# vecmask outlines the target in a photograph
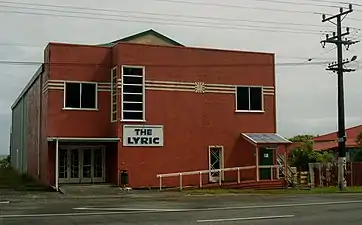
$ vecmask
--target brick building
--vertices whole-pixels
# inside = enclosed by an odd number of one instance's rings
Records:
[[[242,172],[242,180],[262,180],[271,178],[272,166],[276,165],[276,147],[290,143],[276,133],[276,118],[274,54],[186,47],[152,30],[110,43],[101,45],[83,45],[56,43],[49,43],[44,52],[44,62],[12,106],[11,152],[13,168],[20,172],[29,174],[44,183],[57,187],[66,183],[112,183],[120,185],[120,174],[122,170],[128,173],[128,185],[134,188],[159,186],[157,174],[251,166],[256,168]],[[235,179],[228,175],[211,171],[201,179],[203,183],[216,182],[221,176],[224,181]],[[199,183],[199,178],[190,176],[184,178],[184,185],[195,185]],[[170,179],[163,185],[170,186],[178,186],[178,180]]]

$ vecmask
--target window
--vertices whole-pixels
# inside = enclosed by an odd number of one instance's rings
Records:
[[[122,69],[122,120],[139,121],[144,121],[144,96],[145,92],[144,77],[144,67],[136,67],[124,66]]]
[[[117,69],[116,67],[111,70],[111,121],[113,122],[117,121]]]
[[[263,99],[262,95],[263,89],[262,87],[247,87],[239,86],[241,87],[237,87],[236,94],[236,110],[239,111],[263,111]]]
[[[76,109],[96,109],[97,107],[97,84],[95,83],[82,83],[70,82],[66,82],[65,85],[65,95],[64,104],[65,108]]]

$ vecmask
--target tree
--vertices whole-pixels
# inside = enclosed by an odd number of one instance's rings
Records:
[[[313,135],[298,135],[296,136],[295,136],[289,139],[290,141],[295,142],[303,142],[312,140],[315,136]]]
[[[362,132],[357,136],[357,140],[356,141],[360,148],[361,146],[362,148]]]
[[[10,167],[10,155],[7,156],[7,157],[1,160],[0,161],[0,168],[6,168]]]
[[[308,170],[308,163],[312,162],[314,157],[313,145],[313,141],[309,141],[311,140],[307,141],[304,141],[302,145],[294,148],[291,153],[289,157],[291,166],[296,167],[298,171],[303,171]]]
[[[319,162],[323,163],[330,162],[333,160],[333,156],[331,153],[327,152],[317,152],[313,150],[313,144],[314,144],[312,140],[308,140],[301,143],[303,144],[293,149],[290,156],[289,157],[291,166],[296,167],[298,171],[308,171],[309,165],[307,164],[311,163],[315,163]]]
[[[318,162],[324,163],[331,162],[332,162],[334,158],[332,154],[326,151],[321,151],[323,152],[314,152],[315,154],[315,161]]]

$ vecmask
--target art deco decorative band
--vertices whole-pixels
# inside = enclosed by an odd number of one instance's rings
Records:
[[[145,90],[162,91],[172,91],[193,92],[201,94],[208,93],[231,94],[235,94],[236,88],[237,85],[225,84],[207,84],[203,82],[193,82],[171,81],[163,81],[145,80]],[[43,89],[43,93],[49,90],[64,90],[66,80],[48,80],[44,85]],[[109,92],[111,89],[111,83],[107,82],[94,82],[97,83],[97,90],[101,92]],[[263,95],[274,95],[275,91],[273,86],[263,86]],[[120,90],[122,87],[122,82],[119,78],[117,82],[117,86]],[[244,85],[247,86],[254,86],[252,85]],[[76,83],[77,81],[71,81]],[[78,81],[79,83],[83,81]]]

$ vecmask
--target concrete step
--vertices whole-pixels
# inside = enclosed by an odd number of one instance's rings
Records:
[[[70,195],[100,195],[98,194],[107,195],[114,195],[122,192],[124,191],[115,185],[111,184],[67,184],[65,185],[61,185],[60,187],[60,191],[65,194]]]

